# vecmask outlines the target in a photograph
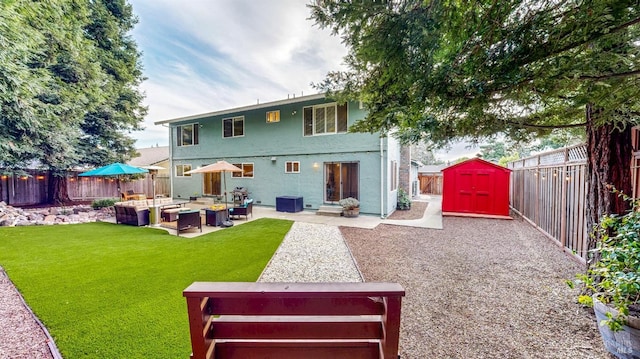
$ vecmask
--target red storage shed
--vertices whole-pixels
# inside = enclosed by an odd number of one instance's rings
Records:
[[[450,166],[442,170],[443,174],[443,182],[442,207],[443,215],[455,215],[498,218],[509,218],[510,169],[488,162],[479,158],[475,158]]]

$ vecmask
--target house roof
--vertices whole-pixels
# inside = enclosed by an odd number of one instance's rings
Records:
[[[441,164],[437,165],[424,165],[420,167],[419,168],[418,172],[421,173],[437,173],[443,171],[441,170],[448,166],[445,164]]]
[[[159,125],[203,118],[228,114],[239,112],[247,111],[270,107],[290,104],[312,100],[321,99],[325,98],[325,93],[318,94],[289,98],[287,99],[240,107],[193,115],[154,122],[155,125]]]
[[[138,167],[143,166],[148,166],[157,164],[161,162],[169,159],[169,146],[159,146],[161,147],[141,148],[136,150],[140,156],[134,158],[127,162],[127,164]]]

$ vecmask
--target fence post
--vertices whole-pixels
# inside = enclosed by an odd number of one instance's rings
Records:
[[[564,162],[562,174],[561,199],[561,211],[560,240],[563,248],[567,248],[566,244],[567,240],[566,227],[567,229],[567,191],[568,181],[566,178],[568,174],[569,169],[568,165],[569,159],[569,152],[568,148],[564,148]]]

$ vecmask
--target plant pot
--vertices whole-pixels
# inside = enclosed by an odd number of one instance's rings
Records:
[[[610,329],[607,324],[601,324],[602,321],[607,319],[606,313],[611,313],[614,317],[618,315],[618,311],[608,306],[597,299],[597,295],[593,295],[593,299],[594,309],[600,333],[606,348],[611,354],[620,359],[629,359],[640,358],[640,318],[632,317],[628,317],[628,325],[623,326],[622,330],[615,332]]]
[[[358,217],[359,215],[359,206],[358,208],[348,209],[343,209],[343,216],[346,217],[351,218]]]

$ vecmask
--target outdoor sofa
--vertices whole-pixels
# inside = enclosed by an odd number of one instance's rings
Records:
[[[153,201],[151,198],[146,200],[136,200],[120,202],[115,203],[114,206],[116,218],[116,223],[120,223],[139,226],[149,225],[149,207],[153,205]],[[176,208],[180,206],[173,203],[173,198],[157,198],[155,202],[156,206],[160,206],[163,208]]]

